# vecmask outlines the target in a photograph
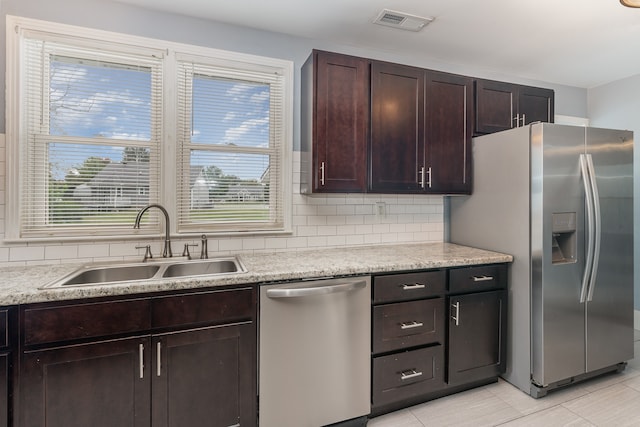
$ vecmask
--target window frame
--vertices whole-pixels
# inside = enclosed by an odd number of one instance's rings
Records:
[[[290,234],[292,230],[292,190],[293,86],[294,75],[292,61],[154,39],[7,15],[7,92],[6,173],[7,189],[5,242],[85,240],[120,240],[145,236],[163,236],[164,226],[160,221],[153,221],[149,226],[134,230],[119,230],[115,236],[113,230],[97,227],[83,229],[81,233],[71,233],[61,228],[39,233],[24,233],[21,223],[22,188],[24,159],[19,145],[26,126],[23,113],[23,98],[24,84],[20,63],[22,33],[30,31],[43,32],[74,38],[90,48],[98,49],[105,43],[121,45],[123,49],[142,50],[161,50],[163,54],[162,72],[163,122],[161,130],[159,183],[158,200],[148,202],[164,205],[171,217],[171,234],[177,237],[190,237],[204,233],[224,236],[274,234]],[[240,229],[236,227],[225,229],[218,227],[179,227],[178,222],[178,196],[182,190],[177,188],[181,180],[178,174],[181,169],[178,143],[177,78],[178,58],[190,56],[204,58],[215,63],[229,64],[251,70],[262,69],[276,69],[283,74],[282,112],[280,124],[283,128],[281,145],[278,153],[280,168],[277,178],[281,184],[275,195],[282,203],[282,221],[280,226],[272,228],[257,227]]]

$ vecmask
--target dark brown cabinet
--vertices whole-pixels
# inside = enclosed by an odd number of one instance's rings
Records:
[[[488,80],[476,80],[475,85],[475,109],[476,113],[475,124],[475,134],[487,134],[525,125],[534,122],[554,122],[554,91],[550,89],[540,88]]]
[[[507,313],[506,270],[506,265],[492,265],[486,266],[455,269],[450,270],[449,284],[450,294],[448,298],[449,326],[448,331],[448,363],[447,382],[450,386],[476,382],[499,376],[506,370],[506,317]]]
[[[370,150],[371,168],[370,190],[374,192],[421,192],[425,166],[424,159],[424,96],[425,70],[396,64],[377,62],[373,62],[371,66],[371,146]]]
[[[471,145],[473,126],[473,80],[467,77],[445,73],[429,71],[426,73],[425,102],[425,166],[426,170],[421,176],[425,181],[425,191],[440,194],[471,194],[471,172],[472,162]]]
[[[303,134],[301,146],[302,158],[302,185],[301,189],[302,193],[323,192],[366,192],[367,168],[366,156],[369,127],[369,61],[366,59],[320,51],[314,51],[302,68],[303,81],[302,94],[302,130]]]
[[[471,153],[470,148],[472,132],[473,106],[471,102],[474,82],[470,78],[389,63],[373,62],[371,76],[372,127],[370,156],[371,172],[370,188],[371,192],[453,194],[470,192]]]
[[[152,383],[153,426],[158,427],[251,425],[256,423],[251,414],[255,414],[254,400],[245,395],[247,390],[252,390],[252,384],[256,379],[255,361],[252,357],[252,324],[243,323],[154,336],[152,345],[156,352],[156,360],[152,362],[154,375]]]
[[[305,194],[331,192],[416,193],[451,194],[469,193],[471,189],[470,174],[471,166],[470,145],[473,127],[473,80],[467,77],[385,62],[314,50],[302,68],[301,137],[301,192]]]
[[[203,426],[256,425],[257,364],[256,347],[256,297],[254,288],[187,293],[179,295],[68,304],[38,304],[21,309],[24,326],[20,371],[20,426],[160,426]],[[78,323],[62,330],[50,319]],[[134,310],[127,316],[117,319],[127,309]],[[87,318],[80,315],[89,313],[93,315]]]
[[[150,399],[151,368],[150,341],[147,337],[98,342],[90,344],[64,346],[51,349],[24,352],[21,361],[20,386],[21,391],[20,408],[20,426],[82,427],[89,426],[103,427],[122,426],[140,427],[151,425]]]
[[[425,396],[444,387],[444,372],[445,322],[443,310],[446,279],[446,270],[396,274],[373,276],[372,338],[372,413],[375,415],[406,406],[408,402],[417,402]]]
[[[373,276],[372,315],[372,415],[377,415],[495,381],[505,371],[506,301],[507,270],[505,263]],[[447,306],[444,310],[442,305],[446,300]]]
[[[462,295],[450,297],[448,363],[448,384],[455,385],[467,383],[497,376],[504,372],[505,363],[504,344],[504,320],[506,313],[506,291],[500,290]]]
[[[0,427],[12,426],[12,409],[13,393],[12,393],[14,357],[15,357],[15,339],[16,335],[14,332],[17,328],[17,321],[16,317],[17,307],[8,307],[0,309]]]

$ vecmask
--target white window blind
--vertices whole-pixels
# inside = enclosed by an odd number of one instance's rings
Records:
[[[288,61],[29,19],[7,16],[8,36],[7,102],[7,240],[56,240],[60,238],[117,238],[164,233],[163,221],[156,208],[144,215],[140,230],[132,230],[136,213],[150,203],[161,203],[170,215],[170,234],[181,235],[290,232],[291,220],[291,164],[293,65]]]
[[[178,193],[177,207],[179,231],[211,230],[242,231],[278,230],[284,227],[283,166],[285,143],[285,78],[278,68],[245,66],[241,68],[226,64],[213,64],[184,59],[177,59],[178,77]]]
[[[20,137],[20,187],[20,227],[22,237],[56,235],[110,235],[121,232],[129,233],[138,209],[149,203],[158,201],[159,187],[160,143],[162,135],[162,55],[155,51],[133,52],[130,46],[97,42],[91,48],[85,39],[27,32],[21,42],[22,122]],[[148,215],[144,227],[158,229],[158,216]]]

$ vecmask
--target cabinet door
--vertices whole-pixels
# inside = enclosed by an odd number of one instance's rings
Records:
[[[506,348],[504,344],[506,321],[506,291],[500,290],[454,296],[449,298],[449,311],[448,384],[454,385],[492,378],[504,373],[505,367]]]
[[[149,427],[151,423],[150,400],[150,339],[143,337],[61,347],[45,350],[29,351],[22,354],[20,369],[20,406],[19,425],[25,427],[114,427]]]
[[[524,86],[520,86],[518,93],[518,111],[521,119],[525,125],[536,121],[554,123],[554,91],[549,89]]]
[[[486,80],[477,80],[475,83],[475,134],[487,134],[509,129],[517,126],[516,120],[517,108],[517,86],[509,83]]]
[[[9,426],[9,408],[10,402],[9,398],[10,392],[9,380],[10,376],[10,361],[11,353],[0,354],[0,427],[5,427]]]
[[[253,323],[244,323],[165,334],[154,337],[153,343],[155,354],[153,364],[153,427],[179,427],[183,426],[196,427],[224,427],[237,425],[256,426],[256,376],[256,331]]]
[[[421,192],[419,172],[424,165],[423,127],[424,123],[424,70],[416,68],[387,63],[373,62],[371,70],[371,108],[372,112],[370,189],[375,192]]]
[[[315,103],[313,148],[314,159],[313,191],[324,192],[364,192],[366,188],[366,177],[367,165],[366,152],[369,122],[369,63],[366,59],[324,52],[315,52]]]
[[[425,183],[425,191],[435,193],[471,193],[471,149],[473,106],[473,82],[471,78],[446,73],[428,72],[426,76],[425,133],[425,154],[426,160]]]

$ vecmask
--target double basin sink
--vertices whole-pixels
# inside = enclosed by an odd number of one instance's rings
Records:
[[[103,265],[91,265],[85,266],[59,279],[44,286],[43,288],[54,288],[77,287],[97,285],[119,284],[125,282],[136,282],[153,279],[172,278],[182,278],[198,276],[217,276],[226,274],[243,273],[247,271],[238,257],[220,257],[211,259],[171,261],[170,259],[156,262],[130,263]]]

